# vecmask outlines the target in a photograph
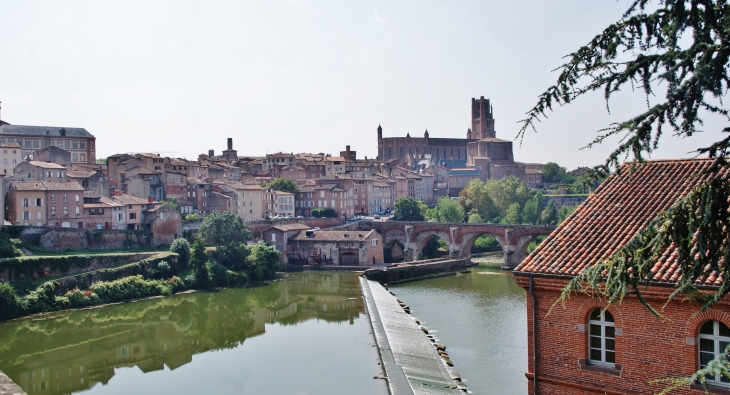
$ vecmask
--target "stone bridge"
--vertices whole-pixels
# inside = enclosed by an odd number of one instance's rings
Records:
[[[389,249],[397,242],[403,245],[404,251],[404,261],[411,261],[419,259],[425,246],[432,237],[437,236],[443,240],[449,247],[449,257],[454,259],[463,258],[470,260],[472,247],[476,239],[484,235],[490,235],[498,242],[504,252],[504,269],[513,269],[525,258],[527,245],[538,236],[547,236],[557,227],[553,226],[541,226],[519,225],[448,223],[425,222],[391,221],[361,221],[360,227],[364,228],[369,227],[379,231],[383,237],[383,249]]]

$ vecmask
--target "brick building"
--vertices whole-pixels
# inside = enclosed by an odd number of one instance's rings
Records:
[[[639,303],[635,295],[629,295],[620,304],[607,306],[604,300],[583,294],[573,294],[564,304],[553,306],[568,281],[586,268],[614,254],[652,220],[703,181],[706,176],[694,177],[710,166],[712,160],[669,160],[649,162],[610,178],[519,265],[513,272],[517,283],[527,290],[528,364],[529,394],[654,394],[666,387],[667,383],[648,383],[654,379],[690,376],[708,361],[718,355],[730,341],[730,304],[726,298],[705,312],[697,314],[702,306],[681,296],[665,305],[667,298],[674,290],[678,275],[676,253],[671,246],[656,262],[652,270],[653,276],[641,290],[643,297],[662,314],[658,319]],[[706,273],[698,284],[712,293],[722,283],[716,273]],[[711,375],[711,392],[727,394],[730,389],[730,381]],[[705,392],[693,387],[677,389],[671,394],[700,394]]]
[[[301,264],[317,263],[320,258],[324,264],[347,266],[365,266],[383,262],[383,255],[382,238],[376,230],[364,231],[310,231],[304,230],[296,233],[288,238],[287,262],[295,261]]]
[[[23,157],[34,154],[34,152],[42,148],[53,146],[63,149],[71,154],[71,162],[75,164],[90,164],[92,165],[96,163],[95,145],[95,137],[83,128],[74,128],[18,125],[0,124],[0,144],[9,143],[18,143],[21,147]]]

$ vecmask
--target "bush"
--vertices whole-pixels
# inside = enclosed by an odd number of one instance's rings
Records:
[[[140,275],[132,276],[109,282],[100,282],[92,285],[90,289],[97,295],[102,303],[111,303],[133,299],[162,295],[168,295],[172,293],[172,287],[163,282],[152,280],[146,280]]]
[[[311,210],[311,214],[313,217],[322,218],[332,218],[337,217],[337,214],[334,209],[330,208],[316,208]]]
[[[52,311],[56,310],[55,299],[55,291],[58,285],[57,283],[50,281],[44,283],[34,290],[29,293],[23,300],[25,306],[24,313],[29,314]]]
[[[185,215],[183,219],[184,222],[188,222],[197,221],[201,220],[201,216],[197,213],[190,213],[186,215]]]
[[[22,312],[22,307],[19,299],[12,286],[8,283],[0,283],[0,320],[4,320],[13,318]]]
[[[22,248],[22,243],[18,238],[13,238],[6,232],[0,232],[0,258],[9,258],[23,256]]]
[[[184,267],[189,263],[190,257],[190,245],[186,239],[182,238],[178,238],[173,241],[170,250],[172,252],[178,254],[178,263]]]

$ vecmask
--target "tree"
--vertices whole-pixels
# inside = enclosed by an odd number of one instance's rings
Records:
[[[479,214],[474,213],[474,214],[469,215],[468,220],[467,222],[470,224],[476,224],[483,223],[483,221]]]
[[[528,186],[525,182],[511,176],[500,180],[491,179],[486,182],[485,188],[493,201],[497,212],[501,213],[505,213],[510,205],[514,203],[518,204],[520,208],[524,206],[525,202],[534,195],[535,191]]]
[[[456,201],[448,197],[442,197],[431,211],[429,218],[439,222],[463,222],[464,218],[464,211],[461,205]]]
[[[527,113],[518,136],[522,138],[528,129],[536,130],[535,125],[555,107],[571,103],[587,93],[602,89],[607,105],[614,93],[624,88],[640,87],[646,98],[647,108],[629,119],[609,125],[587,147],[602,143],[610,136],[622,135],[620,142],[603,164],[592,169],[587,181],[604,176],[619,168],[624,157],[640,162],[659,147],[660,140],[668,134],[682,138],[700,132],[704,114],[713,113],[730,120],[730,114],[721,104],[730,86],[728,44],[730,40],[730,8],[724,0],[665,0],[652,5],[648,11],[649,0],[634,0],[621,19],[605,29],[588,43],[567,57],[568,61],[560,67],[557,82],[540,95],[536,105]],[[677,262],[680,274],[675,291],[669,299],[681,294],[692,295],[697,291],[696,282],[712,273],[721,283],[699,311],[705,311],[730,292],[730,260],[719,256],[730,249],[730,216],[727,205],[730,194],[727,177],[718,174],[729,165],[726,159],[730,150],[730,127],[724,127],[714,143],[696,150],[697,154],[707,154],[716,161],[702,176],[707,180],[656,218],[614,255],[585,270],[571,281],[563,291],[562,297],[566,297],[583,282],[599,297],[605,297],[609,303],[616,303],[632,292],[653,314],[659,314],[641,298],[641,286],[651,262],[659,258],[668,246],[696,246],[700,248],[678,248]],[[703,378],[715,368],[730,377],[730,347],[725,352],[692,377],[674,382],[677,388]]]
[[[526,202],[523,211],[523,222],[526,224],[537,224],[539,217],[540,212],[538,206],[538,202],[534,198]]]
[[[205,244],[201,238],[196,238],[193,244],[190,260],[190,264],[192,269],[195,286],[202,289],[207,289],[212,287],[211,273],[207,264],[208,260],[208,257],[205,251]]]
[[[407,196],[404,196],[397,200],[394,205],[393,214],[393,220],[406,221],[424,221],[424,206],[422,202],[419,202],[412,198]]]
[[[183,221],[188,222],[199,221],[201,218],[199,214],[197,213],[189,213],[184,216]]]
[[[180,211],[180,207],[177,198],[174,198],[166,200],[159,202],[163,205],[167,206],[176,211]]]
[[[200,228],[199,233],[202,238],[210,240],[215,244],[217,253],[219,254],[239,243],[245,243],[251,239],[250,233],[246,225],[238,215],[230,212],[215,212],[206,216],[204,222]]]
[[[566,219],[576,210],[577,206],[562,206],[558,213],[558,224],[562,223],[565,219]]]
[[[278,177],[265,186],[269,188],[278,191],[286,192],[294,194],[297,198],[299,192],[298,188],[295,182],[288,178]]]
[[[190,250],[190,245],[186,239],[182,238],[176,238],[171,245],[170,251],[178,254],[178,263],[183,266],[183,267],[189,263],[191,253]]]
[[[332,218],[337,217],[337,214],[335,210],[331,208],[316,208],[311,210],[311,213],[312,217],[321,218]]]
[[[503,218],[503,223],[510,224],[517,224],[521,223],[521,217],[520,208],[519,204],[516,202],[509,205]]]
[[[547,206],[540,214],[540,224],[545,225],[556,225],[558,220],[558,214],[556,206],[554,200],[550,200]]]
[[[487,189],[485,183],[477,179],[470,182],[460,193],[459,202],[463,207],[465,212],[469,214],[477,214],[484,220],[494,219],[499,215],[495,208],[494,202]]]
[[[547,183],[565,183],[566,179],[567,169],[558,165],[557,163],[553,162],[549,162],[542,168],[543,180]]]

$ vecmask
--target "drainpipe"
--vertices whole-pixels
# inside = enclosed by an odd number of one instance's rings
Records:
[[[531,296],[532,300],[532,321],[533,343],[533,394],[538,395],[538,360],[537,337],[537,298],[534,289],[533,275],[530,273],[529,280],[529,292]]]

